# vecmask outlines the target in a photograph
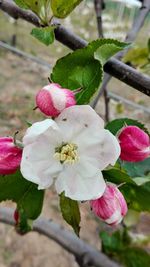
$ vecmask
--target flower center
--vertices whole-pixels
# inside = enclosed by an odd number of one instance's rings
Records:
[[[55,151],[54,158],[60,161],[60,163],[65,163],[74,164],[74,163],[79,161],[79,157],[78,155],[77,148],[78,148],[76,144],[70,143],[63,143],[62,145],[56,148],[55,147]]]

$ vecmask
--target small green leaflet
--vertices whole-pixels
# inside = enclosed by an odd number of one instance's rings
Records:
[[[49,13],[50,13],[50,0],[14,0],[16,4],[20,7],[25,9],[29,9],[33,11],[41,20],[42,22],[46,24],[49,21],[47,21]]]
[[[74,90],[78,88],[82,88],[81,93],[77,94],[76,99],[78,104],[85,104],[89,103],[91,99],[97,91],[102,81],[103,75],[103,64],[108,58],[112,56],[117,52],[120,47],[120,51],[127,46],[127,44],[111,39],[99,39],[88,44],[88,46],[77,50],[58,60],[55,65],[52,72],[51,77],[52,81],[61,84],[61,86],[69,89]],[[99,60],[95,59],[95,52],[101,47],[103,47],[101,57],[103,58],[102,63],[99,56]],[[107,53],[107,44],[109,44],[109,53]],[[112,51],[110,50],[112,45]],[[99,55],[99,53],[96,54]]]
[[[149,206],[150,200],[150,181],[142,184],[143,185],[137,185],[133,178],[132,180],[126,172],[118,169],[114,169],[103,171],[103,175],[105,180],[120,185],[119,189],[123,194],[128,204],[129,208],[138,211],[149,211],[150,213],[150,204]]]
[[[82,2],[82,0],[51,0],[51,6],[53,13],[54,16],[60,18],[64,18],[72,12],[74,8]]]
[[[33,36],[41,42],[48,46],[49,45],[53,43],[54,41],[55,36],[54,35],[54,28],[56,27],[50,26],[49,27],[37,28],[33,28],[31,32],[32,37]]]
[[[78,202],[67,197],[66,198],[63,192],[60,196],[60,206],[62,215],[65,221],[70,225],[71,225],[75,232],[77,236],[79,236],[80,226],[79,226],[81,218],[80,217],[80,212],[78,204]]]
[[[122,42],[120,42],[116,40],[110,39],[104,39],[104,41],[102,45],[96,50],[94,54],[94,58],[100,61],[102,65],[104,65],[110,57],[111,57],[118,52],[129,46],[129,44]],[[105,40],[106,40],[108,41],[106,42]]]
[[[124,168],[130,177],[131,176],[132,178],[137,177],[146,177],[146,175],[150,173],[150,158],[148,158],[143,161],[137,162],[131,162],[121,161],[120,159],[120,161],[122,168]]]
[[[40,215],[42,208],[43,204],[44,192],[43,190],[38,190],[36,185],[30,182],[23,178],[19,170],[14,174],[4,176],[0,176],[0,202],[7,200],[11,200],[17,203],[17,209],[22,209],[26,215],[28,219],[34,220]]]

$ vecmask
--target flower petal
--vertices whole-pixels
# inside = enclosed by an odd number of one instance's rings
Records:
[[[111,217],[105,220],[104,221],[108,224],[112,225],[116,225],[120,223],[122,221],[123,217],[121,214],[121,212],[119,208],[113,213],[113,215]]]
[[[99,131],[99,130],[104,128],[104,122],[94,110],[88,105],[76,105],[71,107],[64,109],[61,114],[56,118],[56,122],[64,134],[64,141],[66,141],[68,142],[73,140],[73,137],[79,136],[78,135],[89,127],[95,131]]]
[[[55,183],[56,190],[59,194],[64,191],[65,192],[65,196],[78,201],[88,200],[95,199],[101,197],[105,190],[106,186],[106,185],[101,172],[99,172],[94,176],[89,178],[87,177],[82,177],[79,173],[75,172],[74,173],[70,167],[66,167],[64,171],[60,173]]]
[[[58,127],[54,120],[50,119],[48,119],[38,122],[34,123],[31,127],[28,128],[23,139],[23,144],[26,145],[27,145],[35,141],[35,139],[39,137],[39,136],[43,134],[50,128],[51,128],[56,131],[59,131]]]
[[[47,188],[52,184],[53,180],[59,172],[60,171],[62,170],[62,166],[59,161],[55,160],[53,156],[54,154],[54,146],[48,146],[48,140],[45,140],[45,136],[42,136],[37,139],[36,139],[34,143],[27,145],[23,150],[23,152],[21,164],[21,172],[24,178],[25,178],[30,181],[39,185],[39,189],[43,189]]]
[[[86,155],[87,157],[92,159],[93,158],[95,159],[95,163],[98,162],[97,168],[98,166],[100,169],[101,170],[105,169],[109,164],[114,165],[118,158],[119,158],[120,152],[120,146],[118,141],[116,137],[107,130],[103,129],[105,130],[101,130],[99,134],[99,141],[95,135],[95,144],[84,147],[83,148],[82,154]],[[82,144],[80,147],[83,146]],[[96,142],[97,139],[97,144]]]

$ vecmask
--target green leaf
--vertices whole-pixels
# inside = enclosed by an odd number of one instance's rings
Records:
[[[33,28],[31,32],[32,37],[33,36],[41,42],[48,46],[49,45],[53,43],[54,41],[54,27],[50,26],[49,27],[39,28]]]
[[[51,0],[51,6],[54,16],[60,18],[65,18],[68,14],[72,12],[74,8],[82,2],[82,0]]]
[[[146,47],[136,47],[138,48],[134,48],[128,51],[126,55],[124,56],[123,61],[126,62],[130,62],[133,66],[138,67],[139,67],[147,63],[148,61],[148,48]]]
[[[120,254],[120,258],[123,263],[124,263],[126,267],[146,267],[150,266],[150,256],[147,252],[140,248],[132,247],[131,247],[124,249],[124,251]]]
[[[118,184],[118,185],[124,183],[136,185],[136,184],[129,176],[125,171],[114,168],[111,168],[113,169],[103,171],[103,175],[106,180],[110,182]]]
[[[17,232],[22,235],[27,233],[28,232],[32,230],[33,221],[29,219],[28,219],[26,214],[22,208],[20,208],[16,211],[18,212],[19,219],[15,226]]]
[[[122,263],[127,267],[145,267],[150,266],[150,256],[147,252],[140,248],[136,247],[132,245],[132,241],[128,234],[129,233],[125,230],[126,231],[117,231],[111,234],[111,235],[106,232],[101,232],[100,235],[102,242],[102,246],[103,252],[112,257],[118,260]]]
[[[29,1],[21,0],[14,0],[14,1],[19,7],[24,9],[28,9],[29,7],[27,3]]]
[[[102,241],[102,248],[103,252],[109,255],[110,253],[114,252],[118,252],[123,249],[124,245],[122,239],[123,238],[122,235],[121,231],[117,231],[112,234],[109,235],[107,232],[102,231],[101,233],[100,231],[100,237]]]
[[[147,129],[145,128],[144,124],[141,123],[136,120],[126,118],[122,118],[120,119],[116,119],[108,123],[107,124],[105,128],[109,130],[112,134],[116,135],[119,131],[122,128],[128,125],[131,125],[136,126],[140,128],[145,131],[145,132],[149,134]]]
[[[44,24],[47,24],[48,22],[48,16],[50,12],[50,0],[14,0],[16,4],[20,7],[25,9],[29,9],[33,11],[36,15],[37,14]]]
[[[98,40],[91,42],[87,47],[79,49],[58,60],[55,65],[52,72],[51,76],[51,80],[57,83],[61,84],[61,86],[73,90],[81,87],[82,89],[80,93],[76,97],[78,104],[85,104],[89,103],[91,99],[97,91],[102,81],[103,76],[103,72],[102,63],[94,58],[94,54],[100,46],[104,46],[108,43],[116,43],[121,46],[125,46],[125,44],[113,40],[107,39],[98,39]],[[105,60],[106,59],[106,55],[104,55]],[[102,50],[105,52],[105,49]]]
[[[101,43],[101,46],[96,50],[94,54],[94,58],[100,61],[102,65],[104,65],[108,59],[118,52],[129,46],[129,44],[122,42],[116,41],[118,40],[108,39],[104,39],[103,43]]]
[[[52,73],[51,76],[52,81],[61,84],[62,87],[67,88],[73,90],[81,87],[82,91],[78,94],[77,95],[76,99],[78,104],[86,104],[90,102],[91,97],[95,94],[99,87],[102,80],[103,73],[101,64],[96,60],[94,58],[94,52],[91,45],[82,49],[79,49],[73,52],[62,58],[57,61]]]
[[[18,171],[14,174],[4,176],[0,176],[0,201],[11,200],[17,203],[17,205],[18,209],[22,209],[25,213],[28,219],[34,220],[35,219],[40,215],[43,204],[44,192],[43,190],[38,190],[36,185],[24,179],[19,171]]]
[[[77,236],[79,236],[80,226],[79,226],[81,218],[80,217],[80,212],[78,204],[78,202],[67,197],[66,198],[63,192],[60,196],[60,206],[62,215],[65,221],[70,225],[71,225],[75,232]]]
[[[135,177],[142,177],[147,175],[150,171],[150,158],[148,158],[143,161],[137,162],[133,163],[135,162],[128,162],[120,161],[121,163],[122,168],[123,168],[127,171],[128,175],[134,178]]]
[[[119,188],[120,190],[123,194],[128,204],[129,208],[138,211],[149,211],[150,213],[150,204],[149,206],[150,200],[150,182],[147,182],[143,184],[140,186],[136,184],[134,180],[129,177],[126,173],[120,170],[114,169],[110,169],[112,170],[103,171],[103,175],[105,179],[106,180],[110,182],[118,184],[118,185],[122,184]]]

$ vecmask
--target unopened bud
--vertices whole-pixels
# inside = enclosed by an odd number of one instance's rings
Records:
[[[126,126],[128,127],[124,127],[119,134],[118,138],[120,143],[121,150],[121,154],[120,156],[121,160],[132,162],[135,162],[142,161],[147,158],[150,157],[150,138],[147,133],[146,134],[143,130],[136,126]]]
[[[120,223],[127,212],[127,205],[125,200],[124,197],[115,184],[109,183],[107,183],[105,191],[102,197],[98,198],[100,199],[91,200],[90,203],[92,210],[101,220],[110,225],[116,225]]]
[[[22,149],[18,147],[14,144],[14,139],[11,137],[1,137],[0,140],[0,175],[5,175],[15,173],[18,168],[19,168],[21,160],[22,154]]]
[[[59,115],[65,108],[72,106],[76,104],[75,96],[74,92],[68,89],[63,88],[58,84],[54,83],[50,83],[50,84],[44,87],[37,93],[36,98],[36,104],[38,108],[39,108],[41,112],[48,116],[55,117]]]

